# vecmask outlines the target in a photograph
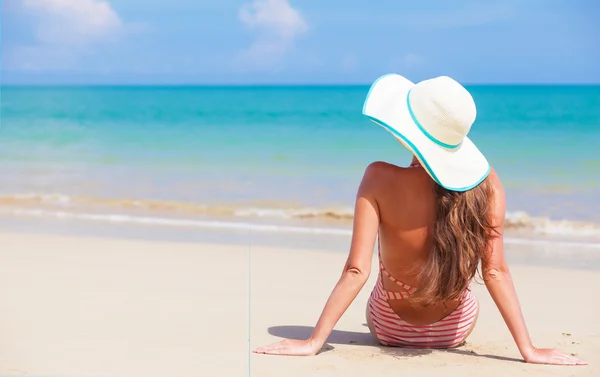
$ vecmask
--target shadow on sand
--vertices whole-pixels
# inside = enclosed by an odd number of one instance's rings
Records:
[[[481,357],[503,361],[520,362],[524,361],[514,358],[484,354],[480,354],[465,347],[465,343],[454,349],[443,349],[437,350],[412,348],[390,347],[383,346],[376,341],[369,332],[357,332],[337,330],[333,330],[326,343],[320,352],[321,353],[335,349],[333,345],[348,344],[359,346],[368,346],[380,348],[384,353],[389,354],[395,357],[407,357],[422,356],[430,354],[434,352],[443,352],[476,357]],[[275,326],[268,329],[269,334],[282,338],[295,339],[307,339],[312,333],[314,327],[306,326]],[[368,325],[364,324],[365,328]]]

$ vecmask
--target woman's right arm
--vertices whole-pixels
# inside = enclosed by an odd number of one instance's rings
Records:
[[[503,232],[506,207],[505,194],[500,181],[493,170],[489,177],[494,188],[494,223],[497,233],[492,241],[488,256],[482,262],[482,271],[485,284],[492,298],[499,310],[522,356],[526,362],[544,364],[579,365],[585,365],[585,362],[555,349],[538,349],[533,346],[524,320],[508,266],[505,259],[503,247]]]

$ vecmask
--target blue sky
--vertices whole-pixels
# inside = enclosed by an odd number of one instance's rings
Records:
[[[2,0],[2,83],[117,84],[121,83],[174,84],[205,84],[368,83],[382,74],[392,72],[400,73],[415,81],[439,75],[449,75],[464,83],[600,83],[600,2],[593,0],[511,0],[507,1],[469,0],[374,1],[336,0],[171,0]]]

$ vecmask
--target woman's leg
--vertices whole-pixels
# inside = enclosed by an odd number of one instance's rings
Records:
[[[381,345],[383,345],[377,337],[377,335],[375,329],[370,313],[369,306],[369,302],[367,302],[366,309],[366,319],[367,325],[373,338]]]
[[[467,338],[468,338],[475,327],[478,318],[479,312],[480,306],[479,308],[479,303],[475,297],[472,299],[476,300],[477,309],[473,320],[468,330],[464,336],[463,337],[461,341],[457,346],[452,347],[450,348],[455,348],[464,345],[465,342]]]

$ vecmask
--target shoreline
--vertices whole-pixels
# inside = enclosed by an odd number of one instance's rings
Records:
[[[0,244],[11,246],[0,250],[0,325],[3,337],[0,347],[0,375],[67,376],[93,376],[248,375],[248,361],[251,375],[264,376],[285,374],[294,377],[309,375],[315,371],[324,376],[397,375],[398,371],[455,377],[520,375],[537,376],[597,376],[600,372],[600,324],[595,317],[595,304],[584,287],[600,286],[600,272],[575,270],[559,267],[511,265],[514,281],[534,345],[541,347],[557,347],[576,354],[591,364],[585,367],[559,367],[524,364],[502,319],[482,284],[474,283],[472,287],[481,305],[480,318],[466,345],[451,351],[411,350],[376,346],[365,325],[364,306],[377,276],[373,271],[367,284],[335,328],[322,353],[314,357],[293,358],[248,354],[249,349],[287,337],[306,337],[310,332],[337,278],[347,255],[309,248],[253,247],[205,243],[127,240],[123,239],[0,233]],[[562,300],[549,311],[547,302],[556,302],[556,296]]]
[[[272,226],[290,232],[334,234],[346,234],[351,226],[353,219],[353,203],[327,205],[323,203],[311,206],[297,202],[270,200],[247,200],[226,202],[218,201],[213,204],[203,204],[192,201],[162,200],[74,196],[59,194],[30,194],[0,194],[0,216],[31,217],[44,217],[60,219],[69,218],[88,221],[122,223],[132,223],[176,227],[187,227],[247,230],[252,227],[257,231],[272,231]],[[585,219],[564,212],[562,216],[550,216],[545,210],[540,213],[509,209],[505,217],[505,229],[515,238],[550,238],[554,241],[567,241],[600,244],[600,218],[597,214]],[[553,207],[548,203],[547,208]]]
[[[47,207],[14,207],[6,205],[0,208],[0,219],[34,220],[42,218],[60,220],[67,220],[126,225],[142,225],[154,227],[190,228],[207,229],[218,231],[242,231],[296,233],[301,234],[347,236],[351,235],[352,213],[348,208],[340,218],[335,217],[335,209],[313,210],[324,215],[300,215],[296,216],[287,214],[281,209],[263,212],[257,210],[233,212],[225,214],[212,214],[203,209],[197,213],[134,208],[99,208]],[[600,223],[552,219],[540,217],[530,217],[526,212],[508,212],[505,221],[505,234],[514,242],[542,243],[547,241],[558,242],[566,246],[575,246],[600,248]],[[205,206],[195,206],[201,209]]]
[[[140,223],[82,221],[81,219],[57,218],[0,216],[0,226],[1,232],[47,236],[58,236],[80,238],[92,238],[136,241],[143,242],[167,242],[175,244],[200,244],[223,245],[237,247],[268,247],[286,250],[317,250],[339,254],[347,255],[351,237],[351,228],[339,228],[332,234],[317,232],[311,232],[308,226],[301,232],[289,232],[281,231],[281,226],[267,223],[256,223],[249,227],[222,228],[185,226],[177,227]],[[509,263],[531,266],[543,266],[596,271],[600,271],[600,243],[565,239],[523,236],[508,232],[505,236],[505,252]],[[265,224],[263,231],[252,230]]]

